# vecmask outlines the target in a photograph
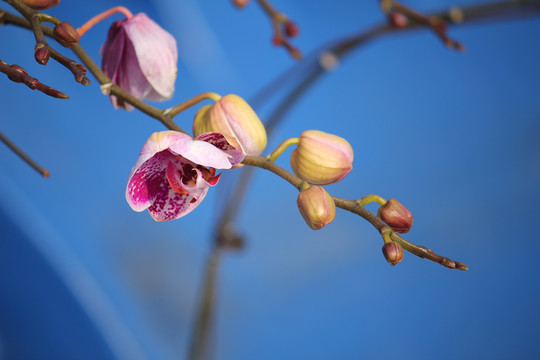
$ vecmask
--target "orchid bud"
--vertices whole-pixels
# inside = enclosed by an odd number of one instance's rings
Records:
[[[293,22],[289,20],[285,22],[285,27],[284,25],[285,32],[287,36],[292,38],[298,36],[300,30],[299,29],[298,25],[297,25]]]
[[[232,0],[233,4],[239,8],[240,8],[246,7],[250,0]]]
[[[178,52],[175,38],[152,20],[144,13],[139,13],[129,18],[115,21],[109,29],[106,41],[101,50],[102,60],[102,68],[106,75],[117,85],[139,99],[145,99],[153,101],[164,101],[170,99],[174,93],[174,87],[177,74],[177,66]],[[115,108],[119,107],[131,111],[135,107],[112,95],[109,97]]]
[[[22,79],[21,79],[23,75],[28,75],[27,71],[23,68],[21,66],[17,65],[13,64],[15,65],[10,65],[11,68],[15,70],[19,75],[20,73],[20,77],[16,78],[8,75],[8,78],[13,81],[17,83],[21,83],[22,81]]]
[[[388,18],[391,25],[395,28],[403,28],[407,26],[409,21],[408,20],[408,19],[403,13],[395,11],[391,11],[388,15]]]
[[[267,140],[266,131],[257,115],[247,103],[240,97],[234,94],[230,94],[222,97],[215,104],[203,106],[196,114],[193,125],[193,130],[194,136],[198,136],[204,133],[211,132],[216,132],[224,135],[229,138],[235,138],[242,151],[245,155],[257,156],[265,149]]]
[[[382,248],[383,255],[384,255],[386,260],[393,266],[402,261],[404,257],[404,253],[403,249],[401,245],[393,241],[391,242],[385,243]]]
[[[42,65],[46,65],[49,59],[49,52],[47,48],[45,47],[40,47],[39,49],[35,50],[35,51],[34,55],[37,62]]]
[[[352,170],[353,150],[349,143],[344,139],[338,136],[315,130],[307,130],[301,134],[297,148],[293,152],[291,156],[291,167],[295,174],[304,180],[312,184],[321,185],[331,184],[341,180]]]
[[[59,4],[60,0],[21,0],[24,4],[31,8],[35,10],[44,10],[55,6]]]
[[[413,221],[413,217],[410,211],[397,200],[395,199],[389,199],[386,204],[380,207],[378,211],[377,215],[392,228],[395,232],[400,233],[406,233],[411,229]]]
[[[78,44],[79,40],[80,40],[80,36],[78,32],[70,23],[66,22],[62,22],[55,26],[53,33],[55,40],[65,47],[71,48]]]
[[[297,199],[297,205],[302,216],[309,227],[314,230],[318,230],[320,229],[334,220],[336,213],[336,209],[335,204],[329,193],[323,188],[319,186],[310,186],[310,187],[300,192]]]

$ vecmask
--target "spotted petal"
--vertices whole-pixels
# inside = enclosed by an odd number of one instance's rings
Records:
[[[141,165],[134,167],[128,180],[128,184],[126,190],[126,198],[128,203],[132,209],[139,212],[144,210],[151,206],[158,194],[167,192],[170,187],[167,181],[166,174],[166,166],[169,161],[176,161],[175,157],[166,150],[165,150],[144,161]]]

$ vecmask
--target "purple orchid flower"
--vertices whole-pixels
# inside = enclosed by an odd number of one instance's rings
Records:
[[[216,175],[216,169],[229,169],[242,161],[244,157],[243,153],[231,145],[221,133],[209,133],[203,134],[194,139],[189,135],[175,131],[163,131],[152,134],[143,147],[139,157],[129,176],[126,192],[126,200],[133,210],[140,212],[147,209],[152,217],[157,221],[165,221],[177,219],[193,211],[204,198],[210,186],[217,185],[220,175]]]
[[[116,21],[110,27],[106,41],[101,50],[102,58],[102,68],[106,75],[110,77],[115,84],[140,99],[147,99],[153,101],[162,101],[170,99],[174,92],[174,85],[177,73],[177,46],[175,38],[142,12],[126,19]],[[111,96],[111,100],[115,108],[122,107],[129,111],[133,109],[131,105],[124,103],[121,99]]]

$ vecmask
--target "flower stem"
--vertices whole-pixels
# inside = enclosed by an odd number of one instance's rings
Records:
[[[206,99],[210,99],[216,102],[222,98],[219,94],[212,92],[204,92],[186,101],[171,108],[166,110],[166,114],[172,118],[180,113]]]
[[[385,243],[389,243],[393,241],[391,239],[392,229],[386,226],[385,226],[383,227],[382,227],[380,232],[381,232],[383,239],[383,240]]]
[[[98,23],[103,20],[117,13],[121,13],[125,15],[126,19],[130,19],[133,15],[128,9],[122,6],[117,6],[110,9],[95,16],[89,20],[83,25],[77,29],[80,36],[81,36]]]
[[[381,197],[377,195],[373,194],[365,196],[356,202],[361,206],[363,207],[368,204],[374,202],[382,206],[386,205],[387,201]]]
[[[273,162],[286,150],[289,146],[298,144],[299,142],[299,138],[291,138],[282,142],[271,154],[267,156],[267,159]]]
[[[55,25],[61,24],[59,23],[62,22],[58,19],[48,14],[42,13],[38,13],[35,15],[33,15],[38,17],[40,21],[40,23],[47,22],[51,23]]]

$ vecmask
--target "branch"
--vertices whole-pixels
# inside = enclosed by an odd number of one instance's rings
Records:
[[[152,106],[135,97],[115,84],[113,84],[111,79],[106,75],[80,45],[76,45],[71,49],[94,76],[102,86],[102,92],[107,95],[114,95],[121,99],[125,102],[130,104],[142,112],[159,121],[168,129],[184,132],[186,132],[173,122],[171,116],[167,113],[168,108],[162,110]],[[4,21],[0,24],[10,24],[29,29],[32,29],[30,22],[23,18],[5,11],[0,11],[0,18]],[[53,37],[53,29],[45,25],[41,25],[44,34],[49,37]]]
[[[46,18],[50,19],[51,17],[45,14],[38,13],[18,0],[4,0],[24,16],[28,24],[26,27],[32,29],[34,33],[36,41],[35,52],[36,50],[36,60],[41,64],[45,65],[48,62],[38,59],[37,52],[46,49],[52,58],[71,71],[74,76],[76,81],[84,85],[90,85],[90,80],[86,76],[86,68],[80,64],[66,57],[58,52],[47,43],[44,36],[45,31],[47,31],[46,35],[53,38],[53,30],[40,25],[41,15]],[[5,15],[3,17],[5,23],[9,23]],[[18,20],[16,25],[20,25],[22,21]]]
[[[4,143],[8,147],[18,156],[23,160],[35,170],[44,177],[48,178],[50,174],[49,171],[41,166],[29,156],[25,153],[2,133],[0,131],[0,141]]]
[[[55,89],[41,83],[39,80],[28,75],[25,69],[17,65],[10,65],[6,63],[0,59],[0,72],[5,73],[9,79],[17,83],[23,83],[33,90],[37,90],[47,95],[55,98],[64,99],[70,98],[65,94]]]
[[[405,249],[415,255],[438,263],[451,269],[468,270],[468,267],[464,264],[436,254],[429,249],[425,247],[417,245],[408,241],[396,234],[392,233],[394,241],[398,242]],[[261,157],[245,156],[243,164],[262,168],[271,171],[285,180],[295,187],[300,190],[303,180],[292,174],[270,161],[265,157]],[[390,228],[387,224],[374,214],[358,204],[356,200],[347,200],[335,197],[332,197],[337,207],[356,214],[362,217],[369,222],[380,232],[385,228]]]
[[[275,46],[283,46],[289,53],[292,57],[298,60],[302,60],[302,54],[300,50],[292,45],[287,38],[297,37],[299,30],[297,25],[290,21],[286,15],[278,11],[272,6],[268,0],[258,0],[258,3],[270,19],[274,33],[272,41]]]

